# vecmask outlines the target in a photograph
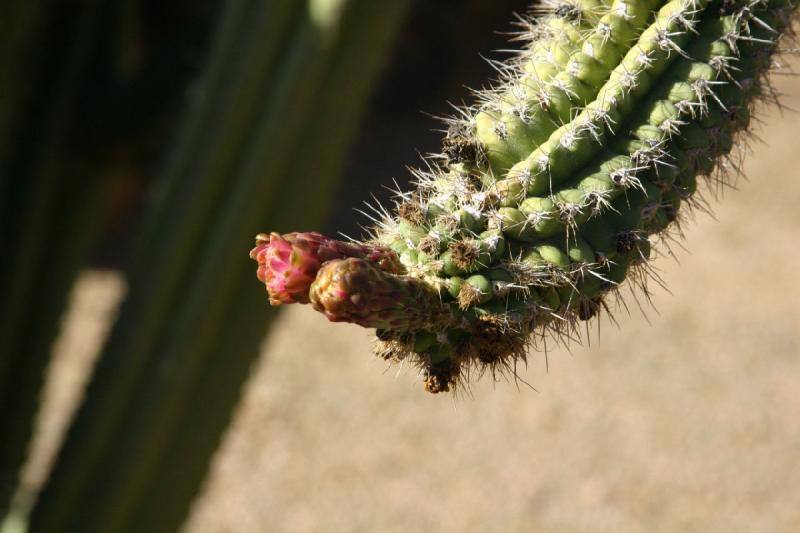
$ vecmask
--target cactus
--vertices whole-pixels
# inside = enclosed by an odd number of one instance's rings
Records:
[[[249,290],[250,270],[247,257],[230,260],[260,224],[308,224],[321,222],[339,168],[361,112],[409,3],[403,0],[386,5],[369,0],[233,0],[223,4],[201,85],[188,109],[157,190],[148,206],[133,264],[127,269],[129,292],[53,470],[30,513],[28,531],[124,532],[178,530],[209,466],[264,337],[265,326],[275,313],[266,313],[259,296]],[[280,242],[307,247],[305,256],[348,253],[379,261],[368,249],[309,237],[301,242],[288,236]],[[290,207],[312,187],[319,194],[301,213]],[[292,171],[307,178],[290,182],[282,179]],[[283,257],[276,241],[275,259]]]
[[[271,297],[271,303],[309,302],[330,320],[350,322],[376,329],[375,352],[390,361],[410,361],[420,367],[426,389],[434,393],[453,389],[471,375],[512,369],[543,336],[576,336],[579,322],[590,320],[609,307],[624,282],[643,290],[653,275],[650,263],[679,232],[688,212],[707,205],[697,187],[701,177],[712,194],[738,172],[738,159],[730,154],[739,138],[746,135],[755,104],[776,101],[767,81],[781,40],[790,37],[795,0],[560,0],[546,13],[521,21],[527,45],[513,60],[498,65],[499,80],[492,88],[477,92],[477,102],[447,120],[442,153],[426,159],[424,170],[415,170],[416,191],[398,192],[394,212],[375,206],[370,237],[362,244],[383,258],[394,252],[406,271],[388,269],[364,254],[313,258],[315,279],[303,279],[304,292],[287,299]],[[270,266],[263,255],[255,255],[262,280],[271,278]]]
[[[118,146],[118,135],[93,136],[96,122],[102,110],[87,104],[97,92],[108,91],[113,102],[119,94],[110,89],[116,79],[113,61],[128,43],[111,39],[111,31],[121,24],[112,2],[94,1],[79,10],[48,6],[41,2],[11,2],[4,16],[0,61],[0,87],[4,96],[0,105],[0,235],[5,247],[0,262],[0,414],[5,434],[0,449],[0,516],[4,516],[10,505],[34,427],[45,370],[72,284],[89,256],[100,234],[112,181],[106,176],[114,171],[105,155]],[[79,146],[75,139],[85,139]]]

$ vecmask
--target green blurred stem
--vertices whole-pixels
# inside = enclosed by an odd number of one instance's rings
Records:
[[[349,37],[340,43],[327,65],[324,80],[316,89],[313,108],[307,113],[301,144],[296,142],[289,157],[272,171],[275,180],[285,176],[307,176],[304,180],[282,180],[281,196],[261,206],[254,228],[313,227],[322,223],[338,173],[363,112],[373,82],[393,41],[408,3],[399,1],[386,6],[363,1],[354,3],[343,15],[342,32]],[[135,513],[140,530],[153,530],[165,516],[153,511],[158,501],[175,502],[164,506],[164,512],[171,517],[196,489],[206,469],[206,463],[216,447],[238,397],[240,388],[251,368],[264,332],[265,296],[252,280],[252,264],[241,259],[235,266],[229,265],[236,280],[236,289],[227,299],[218,331],[206,341],[188,349],[204,351],[206,359],[181,402],[178,419],[190,424],[192,431],[183,431],[180,425],[172,425],[169,440],[159,458],[159,466],[150,470],[151,479],[147,481],[148,490]],[[157,479],[163,476],[176,481],[168,487]],[[313,187],[315,194],[308,195],[308,185]]]
[[[32,516],[31,531],[172,531],[182,522],[231,414],[241,386],[257,353],[268,313],[264,293],[253,279],[253,267],[246,255],[254,234],[265,223],[277,225],[284,213],[318,223],[327,204],[336,169],[366,93],[407,2],[378,7],[370,0],[342,2],[343,11],[326,11],[312,18],[302,2],[284,0],[266,3],[239,0],[228,4],[199,100],[187,117],[184,132],[147,220],[130,284],[131,296],[125,305],[54,472]],[[339,151],[318,159],[307,150],[326,149],[313,132],[317,127],[331,135],[327,138]],[[304,176],[302,188],[290,176],[313,159],[318,167]],[[351,116],[321,113],[331,105],[328,93],[336,95],[334,103],[354,112]],[[346,73],[361,78],[354,93],[341,92]],[[343,123],[327,123],[329,116]]]
[[[5,161],[8,155],[14,123],[18,120],[20,110],[33,82],[30,75],[35,69],[27,62],[38,59],[36,41],[35,37],[42,23],[43,0],[6,0],[3,7],[3,15],[0,19],[0,162]],[[0,177],[0,196],[4,192],[9,177],[3,173]]]
[[[98,509],[85,505],[93,491],[101,493],[118,488],[114,482],[111,486],[101,485],[102,461],[117,445],[113,436],[137,390],[147,383],[148,376],[158,376],[157,338],[168,326],[186,274],[191,271],[193,255],[202,253],[202,242],[207,220],[215,207],[214,200],[222,195],[227,177],[224,163],[235,160],[234,136],[240,137],[249,129],[251,110],[258,97],[246,74],[245,60],[258,64],[260,58],[272,55],[276,51],[264,48],[259,55],[247,57],[248,41],[254,39],[259,29],[252,14],[258,2],[254,0],[237,0],[227,4],[213,45],[207,74],[191,105],[185,125],[149,210],[133,264],[128,274],[130,290],[87,391],[87,399],[81,407],[69,432],[53,472],[32,515],[33,531],[79,530],[84,516],[90,518]],[[270,3],[277,29],[285,16],[281,14],[294,0]],[[190,185],[194,179],[194,191],[188,191],[180,184]]]
[[[62,68],[52,91],[53,99],[49,104],[40,144],[36,146],[29,174],[15,176],[16,180],[28,186],[24,205],[16,206],[14,217],[4,212],[4,219],[19,229],[18,246],[12,248],[5,270],[7,291],[0,303],[0,419],[3,425],[3,444],[0,448],[0,514],[4,514],[13,493],[31,435],[39,397],[52,342],[73,281],[89,247],[96,225],[88,223],[86,218],[99,206],[101,181],[91,176],[77,182],[65,175],[63,157],[68,141],[68,130],[74,115],[75,101],[93,49],[93,42],[97,35],[100,1],[89,1],[74,22],[71,45],[65,52]]]

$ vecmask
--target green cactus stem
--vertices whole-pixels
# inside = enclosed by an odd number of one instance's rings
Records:
[[[651,271],[649,264],[668,240],[680,235],[680,225],[692,208],[705,204],[698,192],[698,178],[705,178],[713,190],[737,171],[730,154],[740,136],[745,135],[756,103],[775,101],[767,83],[781,42],[791,37],[791,22],[798,3],[793,0],[616,0],[610,1],[562,0],[546,15],[525,21],[523,33],[529,44],[513,60],[498,65],[499,79],[493,88],[479,92],[477,102],[448,120],[442,153],[427,160],[425,170],[415,171],[417,190],[397,193],[396,216],[376,207],[369,246],[382,246],[397,253],[407,273],[386,273],[364,260],[324,261],[308,297],[330,320],[352,322],[377,330],[376,352],[384,358],[413,361],[421,368],[427,390],[446,391],[476,370],[512,369],[538,337],[578,334],[577,323],[593,318],[603,311],[625,281],[644,290]],[[409,305],[412,290],[425,296]]]

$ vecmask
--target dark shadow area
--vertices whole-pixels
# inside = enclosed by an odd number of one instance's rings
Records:
[[[395,181],[407,188],[410,175],[406,167],[420,164],[419,155],[440,150],[441,124],[433,117],[449,114],[452,110],[450,103],[472,102],[470,88],[478,88],[495,74],[484,57],[501,58],[508,56],[496,50],[508,48],[509,33],[515,30],[508,13],[524,13],[531,4],[525,0],[502,0],[491,2],[483,0],[417,0],[371,102],[343,172],[333,209],[324,230],[330,233],[342,232],[355,236],[362,234],[360,227],[367,219],[354,211],[374,195],[383,203],[388,202],[392,194],[385,188]],[[120,161],[111,208],[105,236],[94,260],[94,266],[120,268],[126,263],[129,249],[150,186],[174,134],[174,124],[183,108],[181,100],[191,96],[192,84],[185,86],[186,77],[199,75],[207,50],[207,34],[202,22],[212,20],[219,7],[219,0],[205,0],[197,3],[185,2],[151,3],[132,36],[125,70],[101,82],[118,84],[114,98],[127,100],[126,106],[112,101],[126,116],[94,113],[103,122],[89,132],[90,137],[99,131],[115,131],[111,139],[99,137],[108,146],[106,153]],[[179,81],[166,89],[157,80],[170,75]],[[108,121],[126,126],[124,132],[108,126]],[[140,139],[137,143],[123,142],[134,137]],[[155,97],[156,88],[167,98]],[[137,147],[137,153],[130,153],[130,145]],[[114,145],[122,146],[125,150],[115,150]]]
[[[524,13],[531,3],[524,0],[504,0],[489,2],[482,0],[457,1],[453,0],[426,1],[418,0],[415,5],[382,81],[373,98],[359,136],[353,146],[342,177],[330,219],[325,230],[330,233],[341,232],[355,237],[363,234],[358,224],[365,224],[369,221],[355,211],[373,196],[386,205],[393,194],[385,188],[395,181],[405,189],[409,188],[410,174],[405,167],[420,165],[420,155],[441,150],[442,124],[434,117],[452,114],[452,104],[469,103],[473,101],[470,90],[479,88],[494,76],[494,70],[484,58],[502,59],[509,55],[498,50],[513,48],[508,43],[514,28],[508,13]]]

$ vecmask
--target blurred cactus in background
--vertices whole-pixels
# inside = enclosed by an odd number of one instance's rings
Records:
[[[4,511],[15,488],[18,472],[30,437],[45,368],[71,285],[100,237],[113,190],[131,174],[143,172],[163,121],[168,121],[194,68],[177,57],[182,51],[179,40],[165,33],[150,35],[150,50],[142,49],[143,2],[97,1],[10,2],[5,5],[0,81],[3,97],[0,103],[0,220],[4,251],[0,265],[0,293],[0,416],[4,427],[0,458],[0,509]],[[181,36],[183,47],[202,45],[210,11],[201,2],[185,13],[185,33]],[[161,87],[161,99],[152,99],[152,87]],[[151,10],[151,15],[167,15],[167,9]]]
[[[0,55],[0,228],[4,249],[0,266],[0,414],[4,433],[0,449],[0,513],[13,513],[5,526],[40,531],[175,531],[183,521],[228,421],[272,314],[263,307],[262,295],[253,293],[250,262],[238,252],[263,225],[282,230],[323,223],[337,176],[373,85],[408,8],[405,0],[384,3],[365,0],[243,0],[159,3],[141,0],[11,1],[4,6]],[[125,271],[129,291],[49,479],[40,496],[16,488],[52,346],[72,283],[104,236],[117,190],[131,177],[149,187]]]

